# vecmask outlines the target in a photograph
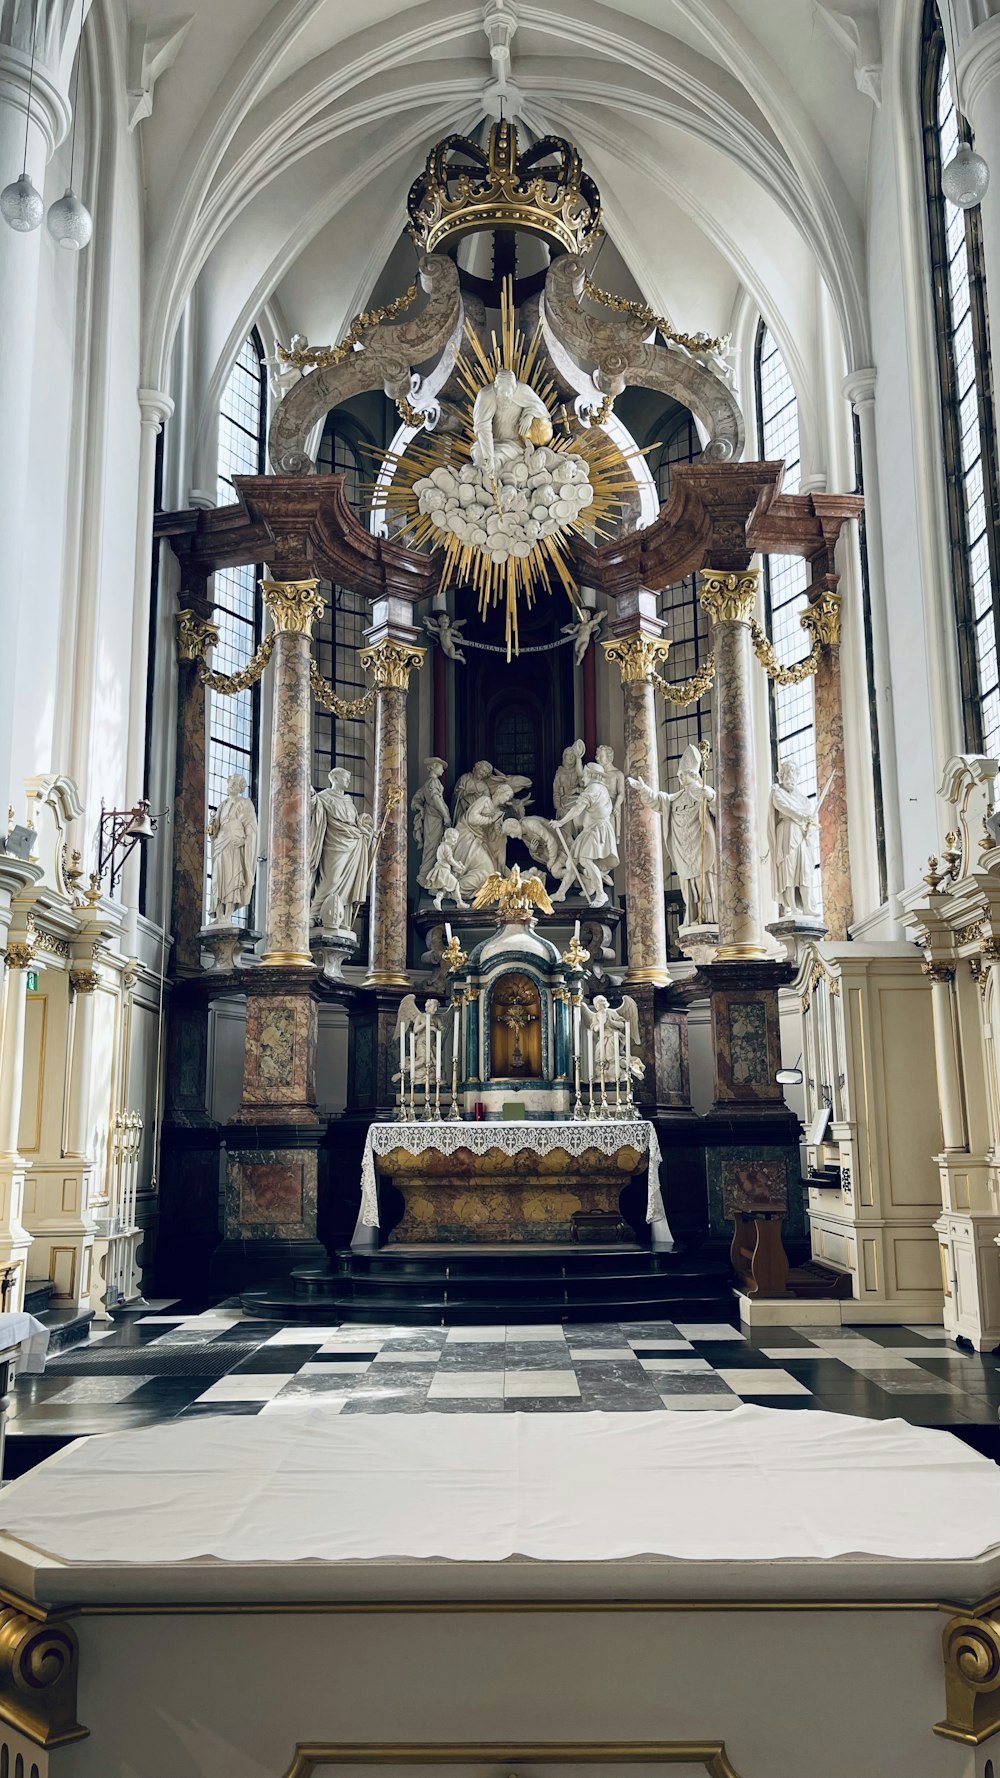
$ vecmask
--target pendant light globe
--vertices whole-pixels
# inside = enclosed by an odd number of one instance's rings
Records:
[[[27,172],[23,171],[17,180],[7,185],[0,193],[0,214],[9,227],[17,232],[30,233],[40,225],[44,211],[43,199],[34,186]]]
[[[63,197],[50,206],[46,220],[48,231],[61,248],[71,251],[79,251],[86,247],[92,237],[93,221],[89,211],[71,187],[67,187]]]

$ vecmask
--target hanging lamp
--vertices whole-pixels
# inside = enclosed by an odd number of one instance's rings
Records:
[[[35,188],[27,171],[27,154],[34,72],[38,0],[34,0],[32,13],[31,44],[26,110],[25,136],[22,171],[20,176],[0,192],[0,214],[8,225],[16,232],[28,233],[37,228],[41,222],[44,211],[43,199]]]
[[[46,222],[49,233],[61,248],[71,251],[79,251],[86,247],[92,236],[93,222],[90,212],[72,187],[75,168],[75,144],[77,128],[79,86],[82,58],[83,4],[81,0],[81,21],[74,81],[70,181],[62,198],[55,201],[48,210]]]

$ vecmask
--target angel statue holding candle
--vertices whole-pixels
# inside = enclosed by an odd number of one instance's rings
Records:
[[[592,1033],[595,1072],[612,1081],[629,1076],[638,1081],[644,1077],[645,1066],[639,1054],[640,1030],[637,1002],[626,994],[617,1008],[612,1008],[606,995],[595,995],[590,1003],[584,1002],[581,1010],[584,1029]]]
[[[418,1084],[427,1079],[433,1082],[438,1078],[451,1024],[450,1011],[435,998],[428,998],[422,1011],[414,994],[407,994],[400,1002],[393,1037],[399,1048],[399,1065],[391,1078],[397,1083],[411,1075]]]

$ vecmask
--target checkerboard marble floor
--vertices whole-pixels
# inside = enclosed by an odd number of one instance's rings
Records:
[[[335,1413],[435,1413],[629,1411],[716,1412],[732,1409],[743,1399],[788,1410],[822,1409],[950,1428],[992,1453],[1000,1405],[1000,1356],[969,1354],[946,1341],[940,1327],[778,1328],[745,1333],[733,1325],[642,1323],[440,1328],[375,1326],[283,1327],[246,1320],[235,1306],[199,1309],[170,1302],[91,1335],[87,1343],[51,1360],[43,1377],[18,1381],[8,1424],[8,1475],[39,1459],[45,1442],[138,1426],[177,1416],[276,1413],[305,1404]]]

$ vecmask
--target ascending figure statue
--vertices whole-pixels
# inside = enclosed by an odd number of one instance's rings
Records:
[[[544,402],[528,384],[519,382],[513,370],[503,369],[477,395],[473,409],[473,427],[475,438],[471,453],[473,462],[493,474],[498,467],[523,455],[527,445],[547,445],[553,434],[551,418]]]
[[[230,922],[235,911],[248,906],[254,886],[257,862],[258,822],[253,806],[246,794],[246,779],[240,774],[234,774],[228,779],[227,796],[209,821],[208,833],[212,843],[212,868],[210,921],[222,924]]]
[[[798,789],[798,771],[794,760],[786,759],[779,763],[776,782],[771,786],[768,832],[773,892],[782,916],[800,913],[814,917],[817,911],[814,903],[815,859],[812,837],[816,819],[810,800]]]
[[[434,864],[442,837],[451,824],[450,814],[442,789],[441,780],[447,768],[447,762],[434,756],[423,761],[426,777],[423,784],[413,797],[410,805],[413,816],[413,838],[422,848],[421,864],[417,874],[417,882],[423,887],[428,888],[427,876]]]
[[[582,612],[573,622],[561,626],[561,634],[574,637],[574,660],[576,665],[581,665],[592,640],[600,628],[604,618],[604,612]]]
[[[703,753],[693,742],[684,749],[678,768],[679,791],[675,793],[655,792],[642,778],[628,778],[627,783],[637,790],[645,804],[661,811],[663,842],[674,871],[679,880],[684,901],[684,924],[688,926],[710,924],[716,919],[716,841],[714,812],[715,790],[702,782]]]
[[[582,760],[586,745],[582,740],[578,740],[563,750],[561,763],[555,773],[553,783],[553,801],[556,817],[562,817],[577,798],[583,785],[583,773]]]
[[[583,785],[577,797],[562,817],[551,824],[555,829],[562,830],[575,822],[579,830],[569,846],[563,878],[551,899],[555,902],[564,900],[571,882],[576,879],[591,907],[605,906],[608,901],[605,873],[612,871],[619,861],[613,821],[613,806],[602,768],[597,762],[590,762],[583,770]]]
[[[346,768],[335,768],[328,776],[329,789],[313,793],[310,850],[310,868],[312,877],[311,924],[330,929],[349,929],[353,927],[358,908],[366,897],[373,831],[372,817],[366,813],[359,817],[355,803],[347,793],[352,776]]]
[[[610,745],[602,744],[596,748],[596,760],[603,768],[605,777],[612,800],[616,839],[621,839],[621,813],[624,801],[625,787],[625,774],[614,766],[614,752]]]

